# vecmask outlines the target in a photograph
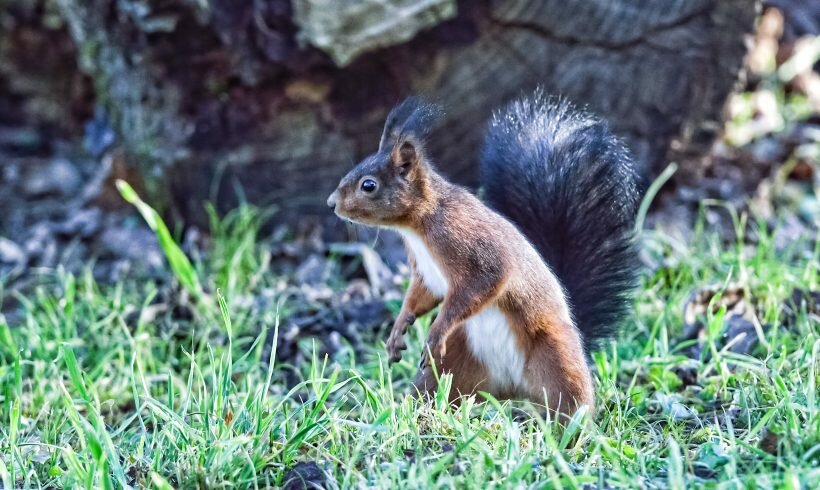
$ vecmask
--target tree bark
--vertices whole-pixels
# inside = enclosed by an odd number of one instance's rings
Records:
[[[447,115],[430,144],[439,167],[454,180],[474,185],[477,159],[484,123],[491,111],[516,96],[541,86],[605,117],[632,150],[647,177],[654,175],[670,160],[702,155],[715,138],[723,102],[735,83],[745,53],[744,36],[752,30],[756,13],[756,0],[664,0],[636,3],[629,0],[509,0],[458,2],[456,17],[415,34],[411,41],[377,49],[381,40],[351,61],[308,45],[311,31],[295,21],[291,2],[276,0],[180,0],[163,2],[162,8],[137,11],[135,0],[56,0],[81,54],[82,66],[95,80],[98,98],[128,151],[171,188],[177,209],[188,220],[202,218],[203,201],[212,200],[225,210],[241,199],[280,207],[283,217],[323,211],[325,199],[340,177],[360,158],[375,149],[385,115],[392,105],[411,93],[423,93],[446,104]],[[306,0],[292,0],[298,8]]]

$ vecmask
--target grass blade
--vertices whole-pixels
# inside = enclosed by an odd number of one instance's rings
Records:
[[[202,290],[198,275],[188,258],[177,244],[161,217],[151,206],[144,202],[127,182],[117,179],[116,185],[121,195],[126,201],[135,206],[150,228],[154,231],[172,270],[179,281],[198,301],[202,298]]]

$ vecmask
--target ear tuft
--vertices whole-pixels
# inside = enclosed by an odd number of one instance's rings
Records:
[[[379,151],[394,145],[403,137],[412,137],[419,141],[426,138],[443,115],[441,106],[427,102],[419,97],[411,96],[392,109],[387,118],[379,146]]]

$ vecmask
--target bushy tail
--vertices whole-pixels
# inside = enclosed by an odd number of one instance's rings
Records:
[[[532,97],[519,99],[494,115],[488,129],[482,155],[482,180],[487,203],[514,222],[537,248],[566,289],[576,324],[582,333],[587,350],[594,348],[599,341],[614,334],[629,309],[639,266],[633,231],[640,199],[639,180],[635,167],[625,148],[601,120],[575,109],[565,101],[546,97],[539,91]]]

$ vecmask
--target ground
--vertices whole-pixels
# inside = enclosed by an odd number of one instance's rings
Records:
[[[469,398],[458,409],[447,405],[446,381],[434,401],[422,402],[408,395],[430,316],[421,319],[409,334],[409,349],[399,364],[387,366],[384,345],[388,326],[398,310],[408,274],[395,238],[384,232],[375,245],[328,243],[315,227],[265,228],[273,211],[242,207],[223,217],[212,211],[210,228],[167,227],[145,201],[145,189],[111,185],[117,177],[131,180],[113,152],[93,158],[26,150],[27,129],[2,132],[0,191],[0,341],[0,488],[35,487],[284,488],[509,488],[817,488],[820,477],[820,243],[818,239],[820,180],[820,78],[811,66],[820,56],[816,40],[777,61],[760,38],[749,60],[764,65],[742,93],[732,98],[726,127],[698,181],[675,180],[658,194],[667,173],[649,191],[639,221],[643,268],[632,314],[625,319],[619,335],[592,356],[596,387],[595,413],[579,413],[565,428],[540,417],[525,404]],[[785,69],[794,58],[806,65],[798,77]]]
[[[391,369],[384,361],[383,333],[370,336],[355,347],[343,340],[331,357],[322,356],[309,338],[297,346],[308,358],[289,369],[265,345],[289,307],[286,296],[260,305],[246,299],[261,290],[278,290],[281,279],[263,269],[272,244],[256,240],[254,226],[244,226],[246,233],[214,233],[213,253],[193,264],[181,258],[172,240],[164,244],[177,280],[171,293],[149,280],[98,284],[90,271],[76,276],[67,272],[51,274],[30,295],[18,298],[23,317],[14,328],[0,321],[0,376],[3,388],[0,476],[4,486],[111,486],[202,487],[301,486],[292,480],[303,477],[330,487],[474,487],[501,486],[682,488],[691,485],[810,488],[820,476],[820,413],[817,380],[820,369],[820,299],[817,295],[820,245],[806,238],[780,247],[766,226],[756,227],[755,242],[727,244],[715,233],[697,229],[687,244],[651,230],[644,233],[647,266],[634,310],[619,338],[594,356],[597,392],[596,414],[579,414],[564,431],[520,406],[502,402],[466,400],[458,410],[445,404],[445,388],[432,404],[406,396],[428,317],[412,333],[409,354]]]

